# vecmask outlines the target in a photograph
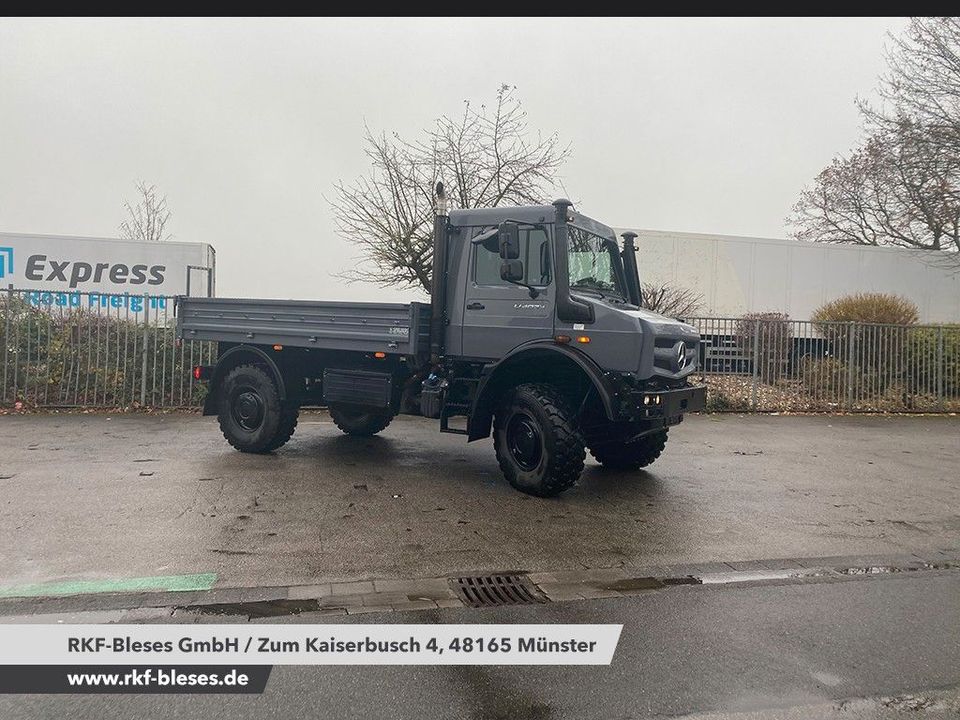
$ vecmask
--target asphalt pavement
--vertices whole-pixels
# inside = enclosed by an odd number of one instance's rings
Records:
[[[558,499],[541,500],[514,492],[500,476],[489,441],[467,445],[460,436],[440,435],[430,420],[400,417],[380,436],[366,440],[342,436],[324,413],[307,413],[290,445],[269,456],[240,455],[225,445],[213,419],[189,415],[33,415],[0,417],[0,622],[42,621],[259,622],[623,622],[624,632],[611,667],[277,667],[263,696],[0,696],[0,717],[356,717],[513,719],[677,717],[790,719],[807,718],[957,717],[960,709],[960,417],[695,415],[673,430],[664,456],[644,472],[608,472],[590,460],[580,484]],[[532,606],[465,608],[452,596],[447,577],[494,572],[519,573],[552,601]],[[701,585],[673,585],[693,576]]]
[[[263,696],[0,696],[0,717],[11,720],[69,716],[75,720],[123,717],[165,720],[172,717],[289,718],[293,717],[502,720],[615,719],[684,716],[702,713],[725,718],[947,718],[960,712],[960,571],[920,571],[915,573],[825,581],[683,586],[633,597],[527,606],[319,618],[314,622],[509,623],[624,623],[619,645],[611,666],[580,667],[480,666],[414,667],[275,667]]]
[[[215,419],[188,415],[88,415],[0,416],[0,589],[53,582],[214,573],[217,587],[245,587],[510,570],[545,571],[796,557],[960,550],[960,417],[693,416],[672,431],[664,456],[644,472],[606,472],[590,459],[579,486],[558,498],[543,500],[517,493],[502,479],[489,441],[467,444],[461,436],[438,434],[435,421],[401,416],[380,436],[363,440],[342,435],[324,414],[305,414],[291,443],[270,456],[245,455],[232,450],[220,436]]]

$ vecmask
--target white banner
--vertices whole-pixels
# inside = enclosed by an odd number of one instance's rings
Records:
[[[623,626],[619,624],[434,624],[190,625],[40,625],[0,625],[0,665],[102,665],[106,664],[207,665],[608,665],[612,660]]]
[[[114,297],[187,294],[188,276],[191,294],[206,296],[214,291],[215,252],[209,244],[166,241],[160,242],[143,242],[113,239],[7,233],[0,232],[0,283],[3,287],[12,284],[14,288],[44,291],[35,296],[41,304],[50,305],[49,297],[62,306],[81,302],[78,293],[92,293],[92,298],[82,298],[83,306],[94,300],[99,303],[112,302]]]

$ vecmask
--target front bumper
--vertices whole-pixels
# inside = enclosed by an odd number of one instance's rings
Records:
[[[622,417],[627,420],[656,419],[664,419],[666,424],[676,424],[684,413],[703,410],[706,406],[706,385],[698,385],[658,391],[647,391],[635,390],[628,393],[622,399],[620,409]]]

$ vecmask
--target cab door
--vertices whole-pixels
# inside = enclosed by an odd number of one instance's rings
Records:
[[[519,345],[532,340],[552,338],[554,328],[554,285],[552,275],[552,244],[545,228],[520,228],[520,258],[523,262],[525,281],[538,289],[538,296],[532,299],[527,288],[500,279],[500,259],[496,234],[483,242],[471,242],[469,263],[462,320],[462,356],[473,359],[497,360]]]

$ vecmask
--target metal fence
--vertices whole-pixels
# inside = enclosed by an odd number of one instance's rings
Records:
[[[708,402],[712,410],[812,411],[960,411],[960,326],[909,326],[722,318],[687,318],[701,333],[698,376],[709,385]],[[0,292],[0,328],[2,387],[0,406],[112,408],[146,407],[161,408],[199,406],[206,388],[192,379],[192,366],[216,362],[216,344],[202,341],[176,342],[174,328],[174,298],[163,296],[34,291],[9,288]]]
[[[708,399],[711,410],[736,409],[774,411],[916,411],[939,412],[960,410],[960,325],[893,325],[846,322],[824,322],[723,318],[688,318],[701,333],[699,374],[709,386]]]
[[[196,406],[201,402],[204,388],[193,380],[192,366],[215,361],[216,344],[205,342],[176,342],[174,324],[174,298],[165,296],[20,290],[9,288],[0,292],[0,341],[2,345],[2,406],[111,408],[148,407],[162,408]]]

